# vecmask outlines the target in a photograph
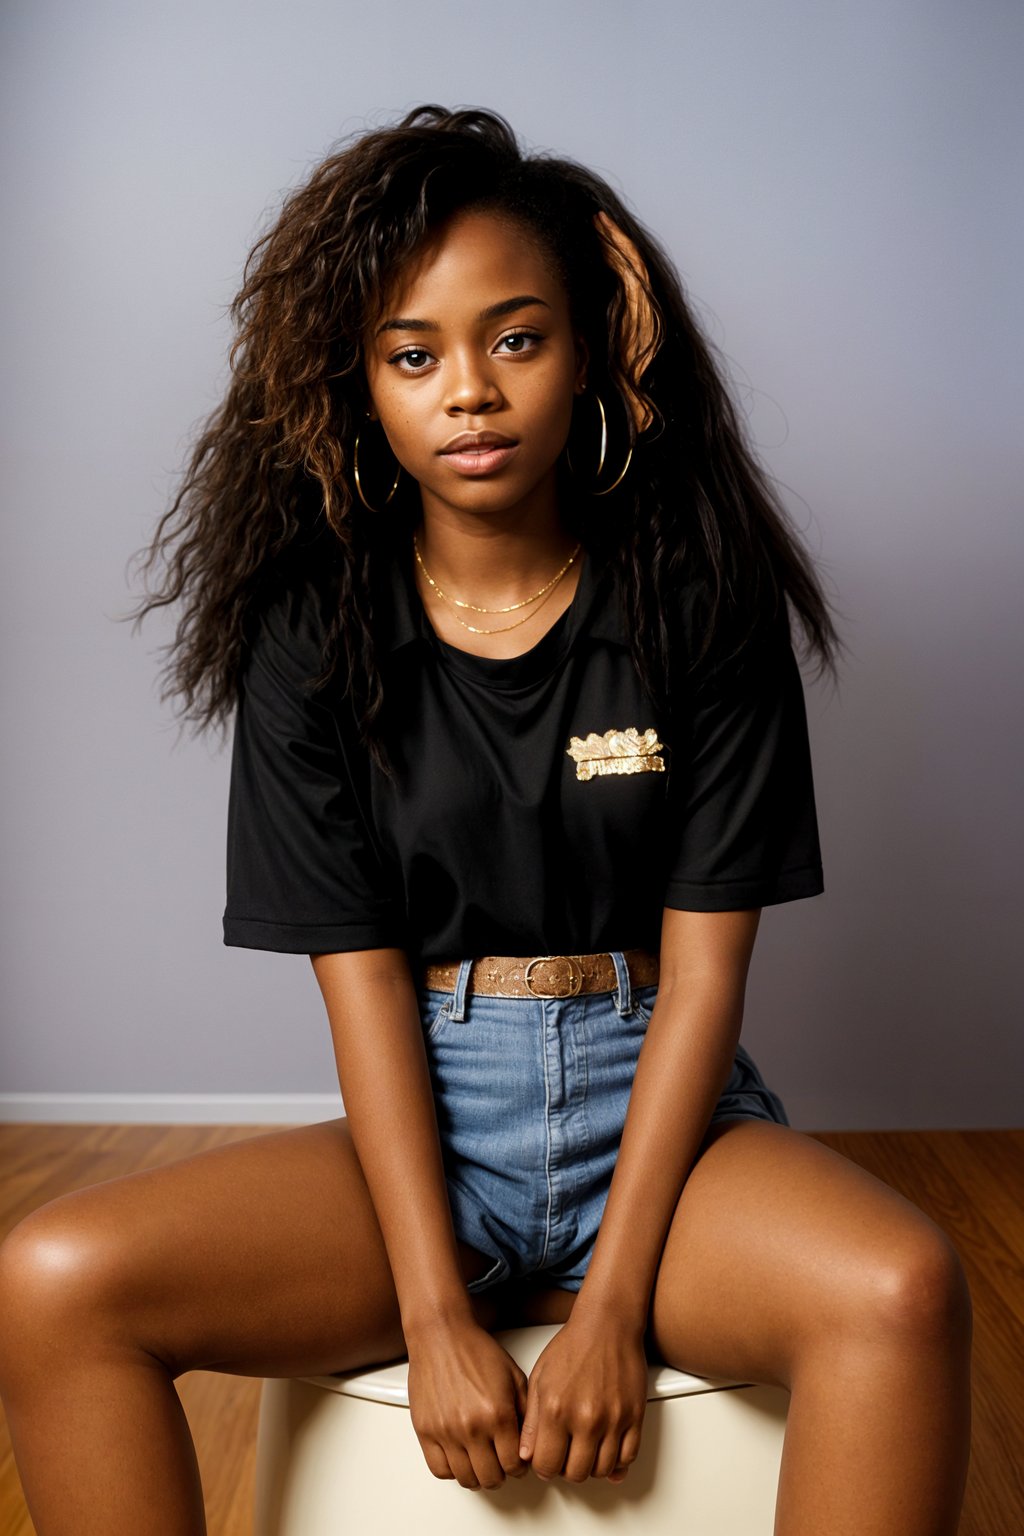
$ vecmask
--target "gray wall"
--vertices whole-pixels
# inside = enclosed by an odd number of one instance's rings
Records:
[[[221,947],[227,756],[215,743],[182,738],[154,683],[167,621],[130,633],[125,566],[164,506],[193,423],[215,403],[224,378],[225,308],[267,209],[343,134],[428,99],[501,109],[529,141],[572,154],[606,173],[674,252],[702,316],[726,355],[759,448],[829,576],[851,651],[839,692],[807,688],[827,882],[826,896],[764,913],[744,1037],[802,1128],[1008,1125],[1021,1122],[1020,891],[1020,399],[1020,9],[999,1],[877,0],[596,4],[525,1],[475,20],[462,3],[180,0],[173,6],[20,0],[3,17],[4,290],[3,528],[3,1084],[11,1116],[239,1118],[269,1117],[338,1112],[327,1024],[308,960]]]

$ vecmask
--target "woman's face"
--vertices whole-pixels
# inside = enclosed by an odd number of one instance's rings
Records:
[[[526,230],[494,214],[471,211],[455,216],[416,260],[401,272],[365,345],[365,364],[372,407],[400,464],[420,484],[425,512],[447,509],[476,515],[523,509],[547,500],[554,507],[555,465],[569,432],[574,394],[583,388],[586,349],[572,330],[567,293]]]

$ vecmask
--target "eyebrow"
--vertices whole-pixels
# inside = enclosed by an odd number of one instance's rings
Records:
[[[482,310],[477,317],[478,323],[506,316],[532,306],[551,307],[542,299],[533,295],[520,295],[499,302]],[[396,317],[386,321],[378,327],[376,334],[379,335],[386,331],[438,332],[442,329],[438,322],[407,317]]]

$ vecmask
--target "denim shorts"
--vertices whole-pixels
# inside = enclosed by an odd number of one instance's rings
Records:
[[[618,990],[562,999],[502,998],[466,992],[471,960],[463,960],[452,992],[420,988],[418,994],[456,1237],[491,1259],[491,1266],[467,1288],[479,1292],[513,1277],[578,1292],[587,1269],[615,1165],[636,1063],[657,994],[657,985],[632,987],[621,951],[614,953]],[[751,1056],[738,1044],[731,1072],[710,1121],[738,1116],[789,1124],[782,1102],[765,1084]]]

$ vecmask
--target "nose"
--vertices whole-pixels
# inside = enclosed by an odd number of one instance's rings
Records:
[[[449,359],[446,371],[445,410],[450,415],[475,415],[495,410],[501,403],[502,397],[497,383],[485,359],[476,353],[456,354]]]

